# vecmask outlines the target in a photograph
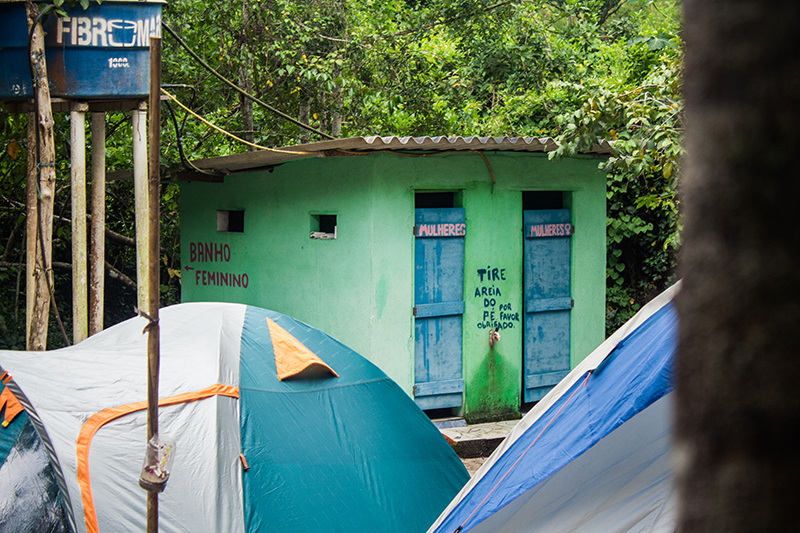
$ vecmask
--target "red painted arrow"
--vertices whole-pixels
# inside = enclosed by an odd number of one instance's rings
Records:
[[[188,271],[190,270],[194,270],[194,268],[187,265],[183,268]]]

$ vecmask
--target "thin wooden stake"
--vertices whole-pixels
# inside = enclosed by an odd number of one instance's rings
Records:
[[[36,262],[38,231],[37,181],[38,177],[37,168],[36,127],[36,115],[33,111],[27,114],[28,122],[27,141],[28,145],[27,158],[26,220],[26,337],[27,349],[31,351],[31,324],[34,308],[36,289],[36,275],[35,270]]]
[[[160,360],[160,330],[158,320],[160,301],[160,244],[159,240],[160,190],[160,96],[161,74],[161,39],[157,37],[150,37],[150,71],[149,118],[149,175],[148,186],[149,222],[148,226],[149,240],[149,314],[151,318],[148,340],[148,441],[158,433],[158,395]],[[158,491],[148,491],[147,528],[148,533],[158,533]]]

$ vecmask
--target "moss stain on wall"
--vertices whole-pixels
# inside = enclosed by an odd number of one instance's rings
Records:
[[[576,230],[573,240],[573,265],[572,356],[574,365],[602,341],[604,328],[605,220],[605,181],[594,158],[575,158],[549,162],[546,154],[485,152],[496,179],[495,185],[481,156],[471,153],[448,153],[426,158],[387,153],[358,157],[309,158],[280,165],[271,170],[227,176],[223,184],[189,183],[182,185],[182,264],[195,269],[183,279],[183,301],[229,301],[258,305],[291,315],[332,335],[374,362],[410,394],[414,384],[414,323],[412,315],[414,288],[414,193],[421,190],[453,191],[466,212],[467,236],[465,241],[463,342],[464,412],[471,421],[515,416],[520,400],[522,377],[522,192],[528,190],[569,191]],[[311,216],[323,212],[337,215],[338,235],[337,240],[314,240],[309,237]],[[216,232],[216,209],[245,210],[244,233]],[[248,274],[248,287],[198,281],[196,270]],[[229,247],[229,260],[209,261],[189,256],[192,243]],[[487,341],[494,311],[496,321],[512,323],[512,327],[500,330],[502,340],[490,351]],[[480,280],[480,272],[496,269],[501,279]],[[519,316],[503,321],[501,313]]]
[[[498,420],[509,420],[519,418],[518,399],[514,394],[509,395],[508,381],[514,380],[518,373],[517,369],[512,365],[506,362],[503,356],[494,348],[490,347],[483,359],[473,380],[467,383],[468,406],[465,416],[467,423],[472,424]]]

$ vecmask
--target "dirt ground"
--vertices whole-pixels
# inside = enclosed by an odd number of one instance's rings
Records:
[[[464,465],[471,476],[478,470],[485,460],[485,457],[479,458],[473,458],[461,459]]]

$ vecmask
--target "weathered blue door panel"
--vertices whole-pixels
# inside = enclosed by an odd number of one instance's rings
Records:
[[[464,310],[463,280],[465,220],[463,208],[440,208],[436,209],[415,209],[415,382],[414,393],[417,404],[423,409],[455,407],[462,405],[463,382],[462,369],[462,318]]]
[[[570,237],[573,231],[570,221],[570,211],[566,209],[523,211],[524,229],[524,290],[525,308],[524,341],[524,402],[538,401],[570,371],[570,311],[572,307],[570,288]]]

